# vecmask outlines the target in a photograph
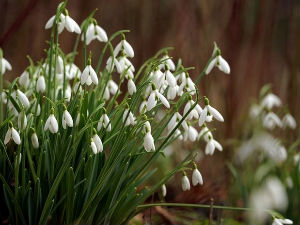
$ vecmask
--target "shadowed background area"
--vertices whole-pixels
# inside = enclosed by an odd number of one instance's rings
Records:
[[[222,51],[222,55],[230,63],[232,73],[228,76],[214,69],[209,78],[205,77],[200,84],[200,94],[206,94],[211,100],[212,104],[218,108],[224,116],[227,123],[220,125],[218,135],[224,138],[234,137],[241,117],[247,110],[252,98],[256,97],[263,84],[271,83],[275,94],[280,96],[284,104],[288,105],[299,124],[299,65],[300,59],[299,54],[299,8],[300,2],[295,0],[268,0],[264,1],[254,0],[199,1],[193,0],[188,1],[162,0],[148,1],[150,0],[99,1],[93,0],[87,1],[71,0],[68,4],[69,14],[80,24],[94,8],[98,8],[95,17],[109,35],[121,29],[131,29],[127,38],[134,48],[137,56],[132,60],[137,67],[159,49],[166,46],[172,46],[176,49],[169,53],[176,60],[181,57],[185,66],[193,66],[197,68],[189,74],[194,77],[200,73],[211,53],[213,48],[213,41],[217,42]],[[43,49],[47,48],[46,40],[50,39],[50,31],[44,29],[45,24],[50,17],[55,14],[56,7],[59,1],[34,0],[20,1],[0,0],[0,45],[4,52],[4,56],[13,65],[13,70],[6,74],[5,79],[11,80],[22,73],[28,64],[26,55],[30,55],[35,62],[45,55]],[[68,32],[63,32],[60,39],[60,44],[65,53],[71,52],[76,37]],[[104,44],[92,43],[89,47],[96,59]],[[76,62],[82,70],[82,60],[78,56]]]

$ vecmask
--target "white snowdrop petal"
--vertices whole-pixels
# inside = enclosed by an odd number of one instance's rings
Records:
[[[207,107],[205,107],[201,113],[200,116],[199,122],[199,126],[202,126],[204,123],[206,119],[207,115]]]
[[[98,85],[98,79],[97,75],[95,71],[90,64],[89,66],[88,64],[89,70],[89,74],[93,83],[96,85]]]
[[[164,183],[161,188],[163,198],[164,197],[165,197],[167,193],[166,185]]]
[[[218,60],[219,64],[218,68],[225,73],[228,74],[230,73],[230,67],[226,60],[221,56],[218,56]]]
[[[213,143],[215,147],[216,148],[220,151],[224,150],[223,149],[222,145],[217,141],[215,140],[213,140]]]
[[[94,154],[97,154],[98,152],[97,148],[94,142],[92,140],[91,145],[91,147]]]
[[[98,35],[99,36],[101,41],[105,42],[109,41],[108,40],[107,34],[104,29],[99,26],[96,26],[96,28]]]
[[[164,105],[165,107],[170,108],[170,105],[168,101],[161,93],[157,92],[156,93],[157,96]]]
[[[51,128],[50,132],[51,131],[53,133],[57,133],[58,131],[58,124],[56,119],[54,115],[52,113],[50,116],[50,123],[49,128]]]
[[[155,151],[154,139],[153,138],[150,132],[147,132],[144,138],[144,144],[143,144],[145,149],[147,152],[154,151]]]
[[[12,138],[17,145],[19,145],[21,142],[20,136],[18,132],[12,127],[11,130],[11,134]]]
[[[55,16],[52,16],[47,22],[45,26],[45,29],[48,29],[52,27],[55,19]]]
[[[70,114],[66,109],[64,112],[64,116],[66,123],[69,127],[73,127],[73,120]]]
[[[214,58],[209,64],[205,72],[206,75],[209,74],[215,65],[217,61],[217,58]]]
[[[156,106],[156,102],[157,103],[155,98],[155,94],[156,93],[152,92],[149,97],[147,103],[147,111],[149,111]]]
[[[5,145],[10,141],[12,133],[12,130],[13,129],[9,128],[8,129],[5,136],[4,143]]]
[[[129,79],[128,82],[128,91],[129,95],[134,95],[132,94],[136,92],[136,87],[132,79]]]
[[[98,152],[102,152],[103,150],[103,146],[102,142],[100,138],[96,133],[93,137],[94,142],[97,148]]]
[[[87,79],[89,76],[89,67],[87,66],[84,70],[81,75],[81,85],[85,84]]]
[[[25,107],[26,108],[28,108],[30,105],[29,101],[27,97],[24,93],[19,90],[17,90],[17,93],[20,100]]]
[[[183,176],[182,179],[181,183],[182,185],[182,190],[185,191],[190,190],[190,182],[187,176]]]
[[[214,153],[215,147],[213,140],[209,140],[211,141],[208,141],[205,149],[205,154],[209,154],[212,155]]]
[[[166,79],[168,83],[171,87],[175,87],[176,85],[176,80],[173,74],[168,70],[164,73],[166,73]]]
[[[131,45],[125,40],[123,40],[123,44],[124,50],[126,54],[127,55],[132,58],[133,56],[134,58],[134,51]]]
[[[65,19],[65,25],[66,29],[70,32],[74,32],[75,29],[74,24],[70,16],[66,16]]]
[[[224,119],[222,115],[214,108],[209,105],[208,106],[208,110],[212,116],[218,120],[218,121],[223,122],[224,122]]]

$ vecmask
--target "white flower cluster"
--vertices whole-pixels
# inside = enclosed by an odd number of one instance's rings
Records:
[[[194,162],[194,169],[192,173],[192,185],[195,186],[198,184],[201,185],[203,185],[203,180],[202,176],[200,172],[197,168],[196,164]],[[184,171],[181,181],[181,186],[183,191],[191,190],[190,189],[191,187],[190,182],[185,172]]]
[[[252,135],[250,139],[246,141],[239,147],[237,155],[239,161],[243,162],[245,160],[257,150],[263,150],[270,159],[278,163],[284,162],[287,158],[287,151],[283,144],[281,143],[280,139],[274,137],[270,132],[274,130],[276,127],[286,129],[286,128],[295,129],[296,127],[296,122],[293,116],[289,112],[285,112],[285,113],[281,120],[280,118],[275,112],[271,111],[274,107],[278,107],[282,106],[282,102],[279,97],[272,93],[267,93],[261,100],[259,104],[253,104],[250,109],[250,117],[256,121],[263,130],[258,130]]]

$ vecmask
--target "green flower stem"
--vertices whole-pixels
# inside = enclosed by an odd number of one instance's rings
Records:
[[[143,204],[136,207],[139,208],[146,208],[144,209],[150,208],[154,206],[180,207],[200,208],[209,208],[220,209],[238,211],[254,211],[256,210],[252,208],[242,207],[225,206],[213,205],[213,206],[205,204],[196,204],[178,203],[150,203],[148,204]],[[272,215],[270,210],[266,209],[261,211],[268,213]]]

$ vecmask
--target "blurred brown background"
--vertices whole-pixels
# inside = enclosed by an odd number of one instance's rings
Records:
[[[215,69],[209,76],[204,78],[200,85],[200,91],[211,99],[212,104],[223,113],[226,123],[220,126],[219,136],[223,138],[234,137],[240,118],[247,110],[252,98],[258,96],[259,89],[266,83],[272,83],[274,93],[280,96],[284,103],[289,105],[292,113],[297,119],[299,125],[299,96],[300,32],[300,0],[228,0],[224,1],[214,0],[116,0],[104,1],[98,0],[69,0],[67,7],[71,16],[80,24],[89,14],[93,9],[98,8],[96,15],[99,25],[103,27],[109,35],[120,29],[130,29],[127,39],[134,47],[136,54],[133,62],[138,66],[162,47],[172,46],[176,49],[169,54],[176,59],[182,58],[185,66],[196,66],[195,70],[190,73],[195,77],[200,73],[207,60],[210,56],[213,48],[213,41],[217,42],[222,51],[222,55],[230,63],[232,73],[228,76]],[[45,56],[43,49],[47,47],[46,40],[50,39],[50,31],[44,30],[45,23],[54,14],[59,1],[37,0],[0,0],[0,45],[4,52],[4,57],[13,65],[13,71],[6,74],[5,78],[11,80],[22,73],[28,64],[26,57],[27,53],[36,61]],[[66,53],[71,52],[75,39],[75,35],[64,31],[60,38],[61,46]],[[95,57],[99,54],[103,44],[93,42],[90,46]],[[82,61],[79,57],[76,63],[82,68]]]

